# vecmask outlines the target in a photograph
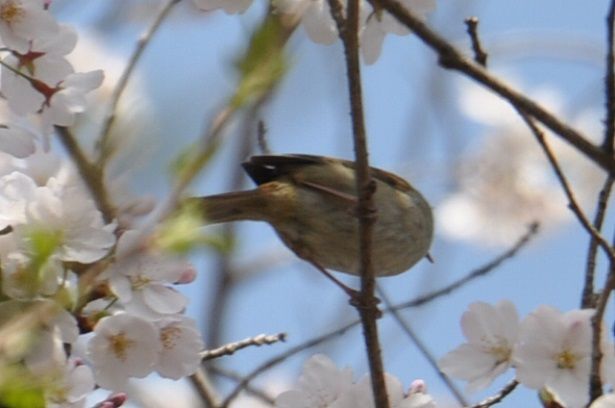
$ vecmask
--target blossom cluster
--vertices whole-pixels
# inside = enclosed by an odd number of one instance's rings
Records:
[[[326,45],[333,44],[339,37],[337,26],[331,14],[329,0],[277,0],[273,2],[277,10],[282,13],[295,16],[300,19],[301,24],[308,36],[313,42]],[[361,0],[359,4],[360,10],[359,14],[360,22],[359,40],[362,56],[366,64],[373,64],[380,56],[384,39],[389,32],[398,35],[406,35],[410,33],[407,27],[398,22],[392,15],[381,10],[375,10],[367,0]],[[194,0],[195,4],[203,10],[210,10],[221,9],[230,14],[242,13],[252,4],[251,0]],[[435,8],[436,0],[403,0],[399,2],[412,12],[419,16],[424,17]],[[343,8],[346,4],[346,0],[338,1]]]
[[[8,344],[23,344],[3,364],[11,364],[36,380],[49,406],[84,407],[86,396],[97,386],[116,392],[124,390],[129,379],[157,372],[163,377],[177,379],[194,373],[204,344],[194,322],[182,314],[188,301],[173,285],[194,281],[195,272],[191,265],[157,248],[150,235],[135,230],[126,214],[103,214],[73,163],[53,150],[48,137],[55,126],[72,126],[76,114],[87,109],[86,94],[100,86],[103,80],[103,71],[77,72],[65,57],[76,47],[77,35],[73,29],[58,23],[48,9],[51,2],[39,0],[0,0],[0,40],[3,45],[0,91],[3,97],[3,117],[0,126],[0,309],[3,315],[14,316],[16,328],[0,340],[0,349],[9,349]],[[123,397],[114,396],[114,404],[121,404]]]
[[[502,301],[495,305],[478,302],[471,304],[462,317],[461,326],[467,341],[443,357],[439,363],[440,368],[449,375],[468,381],[469,391],[482,389],[491,384],[493,380],[511,367],[515,369],[517,381],[531,389],[546,390],[567,408],[585,407],[589,398],[589,384],[592,356],[592,330],[591,319],[594,313],[592,309],[574,310],[563,313],[549,306],[541,306],[521,321],[513,304],[509,301]],[[604,384],[615,384],[615,356],[612,345],[603,330],[600,345],[603,355],[600,374]]]
[[[304,369],[295,389],[284,392],[276,398],[275,406],[281,408],[300,408],[311,407],[334,408],[374,408],[374,403],[371,384],[369,376],[365,376],[357,382],[353,382],[353,374],[350,368],[339,369],[326,355],[318,354],[308,359],[304,365]],[[409,388],[408,392],[404,393],[402,385],[398,379],[387,373],[384,378],[391,408],[436,408],[435,402],[427,392],[425,384],[422,380],[415,380]]]

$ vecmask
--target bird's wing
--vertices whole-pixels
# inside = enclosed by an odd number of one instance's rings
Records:
[[[305,166],[339,163],[348,168],[355,169],[355,162],[341,159],[310,155],[300,154],[287,154],[285,155],[269,155],[253,156],[247,161],[242,164],[245,170],[252,179],[258,185],[272,181],[284,176],[291,176],[301,168]],[[389,172],[379,169],[371,167],[371,176],[397,189],[404,191],[409,191],[413,189],[404,179]],[[312,181],[311,184],[318,184]]]

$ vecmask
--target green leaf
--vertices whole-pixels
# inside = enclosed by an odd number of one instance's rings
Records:
[[[274,88],[286,72],[287,66],[286,59],[283,51],[287,36],[278,16],[269,13],[263,22],[252,34],[248,48],[242,57],[236,62],[236,66],[241,76],[236,92],[232,99],[232,104],[238,108],[261,98],[268,92]]]

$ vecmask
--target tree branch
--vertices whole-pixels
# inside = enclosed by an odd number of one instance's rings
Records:
[[[380,315],[374,295],[375,287],[375,273],[373,268],[372,255],[373,228],[376,212],[373,201],[373,195],[375,191],[375,184],[371,178],[369,169],[367,143],[362,97],[359,47],[359,0],[348,0],[345,20],[340,14],[339,2],[335,0],[330,0],[329,4],[341,38],[345,54],[355,155],[355,180],[358,199],[357,210],[359,226],[359,241],[361,288],[360,295],[356,307],[361,319],[365,343],[367,351],[374,402],[377,408],[389,408],[389,403],[385,384],[384,371],[378,334],[377,321]]]

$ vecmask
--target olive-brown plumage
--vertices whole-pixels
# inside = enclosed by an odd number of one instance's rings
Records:
[[[359,275],[358,220],[355,214],[357,201],[354,168],[354,162],[337,159],[306,155],[265,155],[252,157],[242,166],[258,186],[253,190],[194,198],[209,224],[241,220],[267,221],[275,230],[285,244],[301,258],[314,262],[325,268],[355,275]],[[371,168],[371,175],[377,186],[373,198],[377,212],[373,233],[372,258],[376,276],[396,275],[407,270],[427,254],[433,237],[433,219],[430,206],[419,192],[398,176],[379,169]]]

